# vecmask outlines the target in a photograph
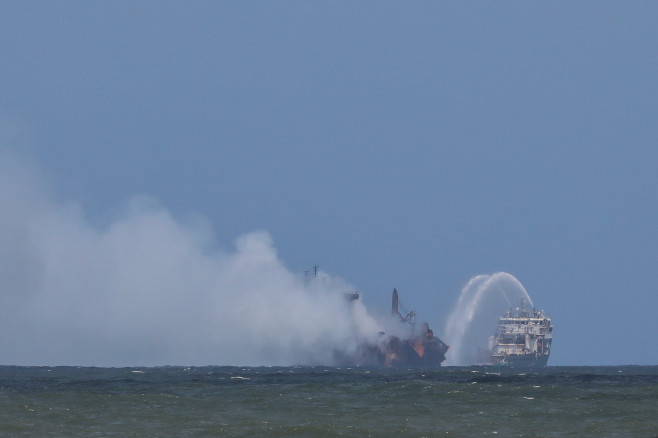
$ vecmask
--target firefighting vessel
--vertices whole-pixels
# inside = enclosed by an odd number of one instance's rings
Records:
[[[489,348],[489,364],[516,367],[537,367],[546,366],[550,353],[553,331],[553,326],[550,317],[542,310],[528,308],[525,300],[521,299],[520,306],[505,312],[499,317],[494,336],[490,337]]]

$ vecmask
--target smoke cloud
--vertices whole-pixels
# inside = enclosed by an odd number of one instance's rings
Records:
[[[352,351],[358,339],[374,339],[380,327],[360,301],[348,306],[342,292],[355,289],[340,279],[322,280],[322,276],[306,279],[289,271],[277,255],[272,239],[264,230],[240,236],[232,249],[217,249],[210,227],[202,221],[179,221],[153,198],[136,197],[128,202],[121,214],[104,227],[93,226],[78,203],[60,201],[50,192],[42,174],[36,167],[4,151],[0,156],[0,364],[51,365],[65,364],[111,366],[144,365],[276,365],[332,363],[334,350]]]

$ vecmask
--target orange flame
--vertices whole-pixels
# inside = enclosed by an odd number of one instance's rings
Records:
[[[424,346],[421,339],[417,339],[414,344],[413,346],[414,350],[418,353],[418,355],[422,358],[424,354]]]

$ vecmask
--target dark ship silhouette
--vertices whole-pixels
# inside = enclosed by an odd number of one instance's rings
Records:
[[[446,359],[445,354],[450,347],[434,335],[427,322],[422,322],[420,333],[415,333],[416,313],[414,309],[403,316],[399,310],[399,299],[398,292],[394,288],[392,298],[392,306],[391,315],[402,323],[412,324],[412,334],[403,338],[393,335],[388,335],[383,332],[379,332],[379,339],[377,343],[361,342],[357,347],[355,353],[348,355],[336,352],[334,356],[338,364],[348,366],[359,366],[417,368],[435,368],[440,367],[442,362]],[[346,295],[349,301],[359,300],[359,292],[353,292]]]

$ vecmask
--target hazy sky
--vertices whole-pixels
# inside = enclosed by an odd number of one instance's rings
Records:
[[[5,320],[24,299],[9,295],[39,289],[29,304],[44,307],[33,318],[60,304],[73,305],[83,292],[91,303],[106,292],[98,283],[113,276],[106,269],[95,278],[93,268],[113,261],[121,269],[131,265],[132,245],[110,250],[125,224],[126,238],[148,259],[161,251],[157,244],[134,243],[159,225],[168,243],[194,248],[185,260],[196,265],[176,273],[173,284],[211,291],[195,276],[238,261],[246,254],[266,254],[267,262],[252,274],[283,288],[295,288],[293,277],[316,264],[361,291],[369,310],[386,312],[394,286],[407,307],[415,307],[439,337],[464,285],[475,275],[506,271],[520,280],[536,304],[554,318],[555,334],[550,365],[657,364],[658,321],[658,8],[657,2],[338,2],[23,1],[2,3],[0,10],[0,151],[9,157],[0,163],[1,227],[0,292]],[[16,325],[2,324],[3,343],[28,344],[38,335],[26,333],[39,322],[25,321]],[[101,309],[83,302],[78,313],[59,312],[73,325]],[[26,222],[31,224],[47,244],[24,243],[19,237]],[[0,353],[0,363],[43,361],[38,355],[13,356]],[[43,261],[62,253],[73,255],[63,271]],[[44,268],[49,285],[37,286],[31,272]],[[155,273],[179,264],[156,261]],[[174,298],[162,315],[171,316],[179,305]],[[257,250],[245,249],[244,241],[256,241]],[[49,281],[63,276],[61,291]],[[86,265],[84,275],[65,272]],[[181,316],[180,326],[200,316]],[[157,293],[141,299],[159,301]],[[157,320],[148,329],[157,333]]]

